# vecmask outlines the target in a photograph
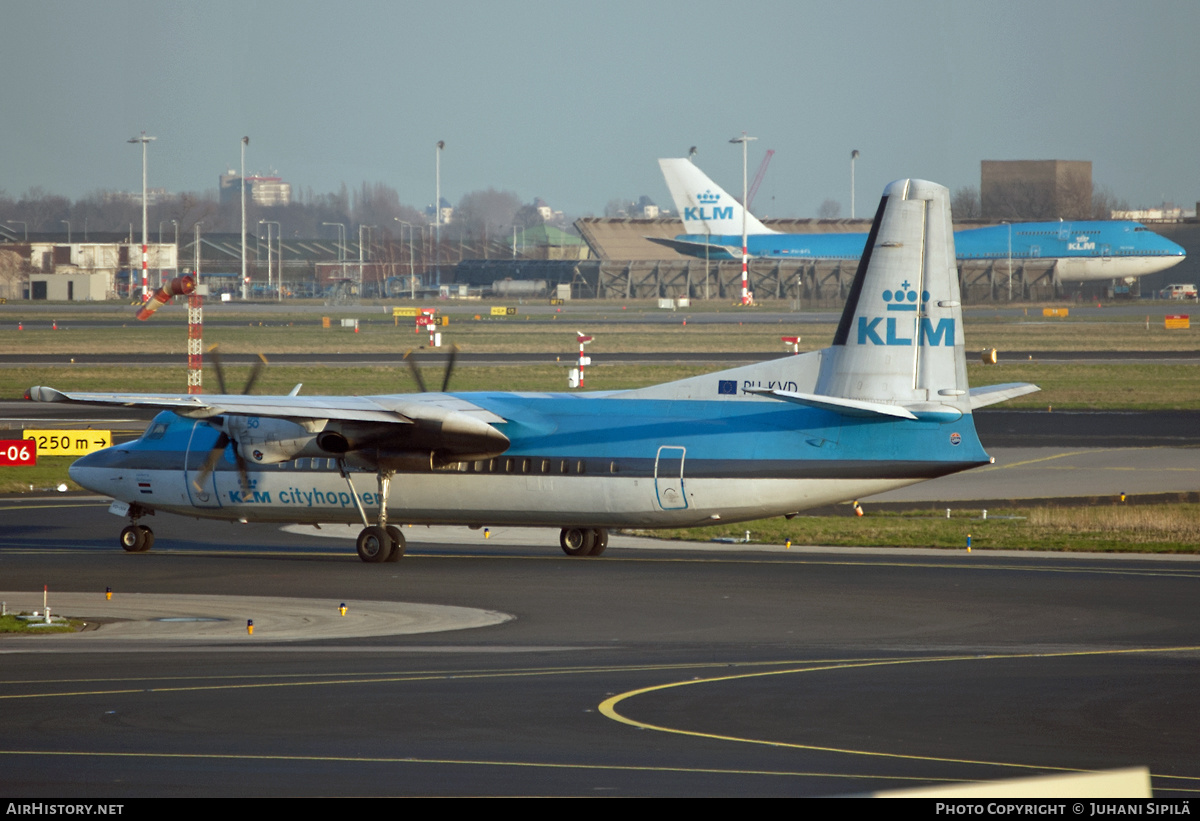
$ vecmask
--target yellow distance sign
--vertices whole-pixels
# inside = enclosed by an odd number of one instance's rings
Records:
[[[419,311],[418,307],[402,307],[398,306],[392,308],[392,315],[395,317],[414,317],[418,315]]]
[[[38,456],[71,456],[84,455],[112,445],[112,435],[110,430],[87,430],[23,430],[23,438],[36,440]]]

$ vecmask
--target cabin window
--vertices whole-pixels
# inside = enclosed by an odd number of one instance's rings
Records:
[[[585,461],[581,459],[576,462],[576,473],[581,475],[585,473]]]

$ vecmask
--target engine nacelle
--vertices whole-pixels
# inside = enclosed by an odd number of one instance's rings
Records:
[[[300,424],[283,419],[254,416],[226,415],[223,419],[222,428],[237,444],[241,454],[247,461],[259,464],[275,464],[307,456],[328,456],[317,444],[318,433],[310,431]]]

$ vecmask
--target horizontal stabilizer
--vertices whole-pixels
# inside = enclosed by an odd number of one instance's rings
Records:
[[[1008,400],[1041,390],[1038,386],[1028,383],[1006,383],[1002,384],[972,388],[969,391],[970,406],[972,410]]]
[[[704,258],[707,253],[712,258],[735,258],[740,257],[740,248],[716,243],[708,243],[659,237],[646,236],[645,239],[657,244],[668,247],[682,254],[692,257]]]
[[[864,417],[881,416],[913,420],[918,419],[914,414],[902,407],[881,403],[811,394],[798,393],[776,389],[746,388],[745,392],[818,408],[850,416]]]

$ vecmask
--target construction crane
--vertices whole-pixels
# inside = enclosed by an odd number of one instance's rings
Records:
[[[773,149],[769,149],[758,169],[755,177],[748,190],[745,208],[750,211],[750,206],[761,183],[765,175],[768,166],[775,152]]]

